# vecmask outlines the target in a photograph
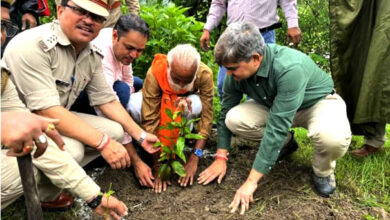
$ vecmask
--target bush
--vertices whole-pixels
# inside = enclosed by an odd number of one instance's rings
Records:
[[[213,69],[217,68],[214,63],[213,53],[211,50],[207,52],[201,51],[199,42],[203,29],[203,23],[198,21],[192,16],[185,16],[185,12],[189,9],[170,3],[164,7],[157,5],[143,5],[141,10],[140,17],[144,19],[149,25],[151,30],[151,34],[144,51],[141,57],[138,58],[133,65],[134,74],[143,78],[144,77],[152,62],[155,53],[162,53],[166,54],[167,52],[178,44],[188,43],[197,48],[201,55],[203,62]]]
[[[329,38],[329,5],[328,1],[314,0],[298,0],[298,5],[299,25],[302,32],[302,39],[297,49],[307,54],[326,72],[330,72],[329,53],[330,49]],[[277,29],[277,43],[281,45],[286,45],[286,33],[287,27],[286,22],[280,9],[279,14],[283,23],[283,28]]]

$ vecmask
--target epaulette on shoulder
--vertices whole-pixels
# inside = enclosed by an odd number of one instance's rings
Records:
[[[2,95],[4,91],[8,81],[9,75],[10,77],[10,72],[5,68],[1,67],[1,93]]]
[[[43,51],[47,52],[48,51],[55,47],[58,41],[58,37],[53,33],[49,33],[51,34],[44,35],[40,41],[39,40],[39,45]]]
[[[94,44],[92,44],[91,47],[92,51],[93,51],[98,54],[103,58],[104,57],[103,52],[101,48]]]
[[[11,75],[11,72],[7,69],[3,67],[1,67],[1,72],[3,75],[3,72],[8,75]]]

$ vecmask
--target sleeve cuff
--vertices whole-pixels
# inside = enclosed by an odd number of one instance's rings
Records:
[[[213,25],[209,23],[205,23],[203,30],[206,30],[210,32],[214,29]]]
[[[30,93],[25,96],[25,103],[28,109],[32,111],[35,110],[40,110],[49,108],[53,106],[57,106],[61,105],[59,98],[58,92],[57,91],[49,90],[42,90]]]
[[[298,19],[289,19],[288,18],[287,23],[288,28],[299,27],[298,23]]]
[[[218,137],[217,144],[218,142],[217,147],[219,149],[224,149],[229,150],[230,147],[231,137]]]
[[[265,174],[269,173],[272,168],[274,165],[270,163],[271,162],[265,160],[261,158],[257,155],[254,162],[252,167],[257,171],[261,173]]]
[[[77,185],[72,191],[79,197],[85,201],[87,201],[93,197],[99,194],[101,191],[100,187],[89,177],[87,175],[87,178],[86,178]]]
[[[113,93],[115,92],[99,92],[97,93],[93,93],[93,95],[89,96],[90,98],[90,105],[92,106],[96,106],[104,104],[117,100],[117,96]]]

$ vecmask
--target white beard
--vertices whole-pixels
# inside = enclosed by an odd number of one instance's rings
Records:
[[[192,82],[182,87],[179,85],[173,82],[172,78],[171,77],[170,70],[169,67],[167,72],[168,76],[168,79],[169,85],[173,90],[177,92],[183,90],[185,90],[187,92],[191,91],[193,89],[194,83],[196,76],[194,76],[194,78]]]

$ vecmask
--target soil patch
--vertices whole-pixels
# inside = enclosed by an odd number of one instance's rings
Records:
[[[310,177],[311,168],[301,165],[289,160],[278,163],[273,169],[271,173],[262,179],[254,196],[255,202],[251,204],[250,209],[242,216],[238,214],[231,214],[228,207],[234,196],[235,191],[245,180],[251,168],[257,149],[252,147],[241,147],[239,153],[230,156],[227,173],[221,185],[214,182],[206,186],[196,184],[186,188],[180,187],[177,183],[177,177],[172,181],[172,185],[168,187],[167,191],[160,194],[155,193],[149,189],[140,187],[132,170],[112,170],[108,168],[103,175],[98,178],[98,184],[106,191],[111,183],[116,196],[126,203],[129,209],[129,215],[125,219],[255,219],[362,219],[363,214],[370,213],[370,208],[361,207],[348,196],[338,191],[330,198],[322,198],[313,192]],[[200,159],[198,173],[205,169],[214,159],[209,157]],[[92,219],[99,219],[95,215]]]

